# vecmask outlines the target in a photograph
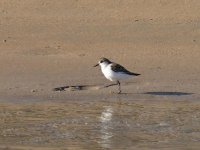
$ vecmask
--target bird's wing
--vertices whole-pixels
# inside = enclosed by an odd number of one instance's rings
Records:
[[[131,72],[127,70],[127,69],[120,65],[115,63],[114,62],[111,66],[111,69],[115,72],[120,72],[125,73],[130,75],[134,75],[137,76],[141,74]]]

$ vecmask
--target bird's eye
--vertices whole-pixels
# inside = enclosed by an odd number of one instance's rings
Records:
[[[101,59],[100,63],[104,62],[102,61]]]

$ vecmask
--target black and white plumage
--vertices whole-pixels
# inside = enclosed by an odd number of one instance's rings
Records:
[[[106,58],[101,58],[99,62],[94,67],[98,66],[99,64],[101,68],[101,70],[102,72],[107,79],[111,81],[117,82],[117,83],[119,87],[119,93],[121,93],[120,79],[121,80],[126,79],[130,77],[137,76],[141,75],[140,74],[128,71],[127,69],[119,64],[112,62],[108,59]]]

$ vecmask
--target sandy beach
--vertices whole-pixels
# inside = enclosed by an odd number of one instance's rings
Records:
[[[13,1],[1,0],[0,5],[0,69],[0,149],[9,149],[13,150],[24,149],[42,150],[51,149],[120,149],[147,150],[151,149],[178,150],[199,149],[200,133],[200,66],[200,2],[195,0],[176,0],[172,1],[166,0],[104,0],[100,1],[92,0],[53,0],[49,1],[39,0],[17,0]],[[102,87],[111,83],[102,76],[101,69],[92,67],[102,57],[106,57],[113,61],[121,64],[130,70],[141,74],[141,76],[122,81],[122,94],[117,94],[117,86],[106,88]],[[63,91],[56,91],[52,89],[64,86],[70,86]]]

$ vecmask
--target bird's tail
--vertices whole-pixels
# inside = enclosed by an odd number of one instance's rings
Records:
[[[130,75],[138,76],[142,74],[140,74],[131,72]]]

